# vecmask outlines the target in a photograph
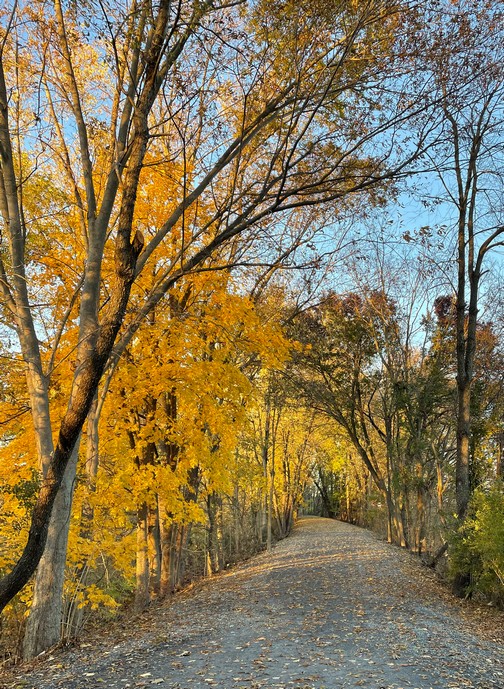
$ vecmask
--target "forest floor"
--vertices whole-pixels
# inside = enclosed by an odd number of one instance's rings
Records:
[[[155,685],[163,689],[398,689],[504,689],[504,613],[453,598],[431,573],[411,555],[385,543],[366,530],[326,519],[306,518],[299,521],[291,537],[277,544],[271,553],[263,553],[244,564],[204,582],[137,617],[128,620],[126,629],[113,628],[72,648],[58,650],[30,664],[15,668],[0,681],[1,689],[134,689]]]

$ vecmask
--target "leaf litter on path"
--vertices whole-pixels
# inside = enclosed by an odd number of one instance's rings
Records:
[[[299,522],[291,536],[278,544],[271,553],[263,553],[235,569],[201,583],[141,616],[123,632],[93,640],[88,638],[80,647],[54,652],[52,657],[12,670],[0,687],[31,689],[90,689],[105,686],[111,689],[156,686],[177,689],[358,689],[504,689],[504,615],[453,599],[430,572],[408,553],[382,542],[368,531],[333,520],[306,517]]]

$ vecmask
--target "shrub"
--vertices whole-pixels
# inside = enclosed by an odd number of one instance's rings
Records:
[[[496,482],[490,490],[479,489],[474,493],[467,518],[454,536],[452,542],[450,564],[450,574],[453,581],[468,574],[465,594],[469,596],[478,592],[498,605],[504,605],[504,483]]]

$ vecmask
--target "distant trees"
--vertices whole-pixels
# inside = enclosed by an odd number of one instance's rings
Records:
[[[435,400],[439,398],[441,381],[435,369],[415,358],[414,353],[403,345],[395,305],[382,294],[376,292],[364,297],[352,293],[341,298],[331,294],[314,312],[305,314],[300,320],[298,335],[308,349],[298,356],[294,375],[308,406],[334,420],[348,438],[386,504],[388,517],[388,538],[405,547],[413,538],[417,551],[422,549],[425,514],[423,491],[435,475],[434,466],[430,466],[429,432],[433,419]],[[408,515],[413,485],[416,486],[414,529]]]
[[[366,294],[329,295],[320,304],[298,317],[295,334],[304,347],[293,354],[294,363],[287,372],[308,408],[315,414],[315,425],[325,417],[331,421],[335,439],[342,435],[354,450],[328,477],[323,463],[313,477],[328,515],[345,515],[346,483],[350,476],[341,469],[359,459],[386,507],[388,540],[421,553],[437,557],[450,532],[457,492],[454,478],[457,464],[456,313],[453,297],[437,298],[433,313],[424,320],[423,346],[418,335],[408,342],[404,328],[407,321],[398,304],[379,291]],[[474,388],[479,394],[472,404],[471,479],[473,489],[495,479],[496,450],[489,449],[495,423],[499,424],[494,385],[502,385],[502,356],[498,341],[488,324],[479,324],[477,330],[479,345],[474,364]],[[371,497],[365,479],[358,488],[369,510]]]

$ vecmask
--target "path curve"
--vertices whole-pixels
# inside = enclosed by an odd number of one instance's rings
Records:
[[[161,689],[344,689],[407,689],[504,689],[504,652],[502,615],[491,612],[486,634],[480,630],[481,615],[476,608],[452,599],[436,581],[411,555],[380,541],[368,531],[339,522],[316,518],[302,518],[289,538],[276,545],[272,553],[264,553],[233,570],[201,584],[171,600],[168,604],[135,619],[113,646],[107,638],[37,661],[27,672],[19,668],[6,686],[27,689],[131,689],[158,685]]]

